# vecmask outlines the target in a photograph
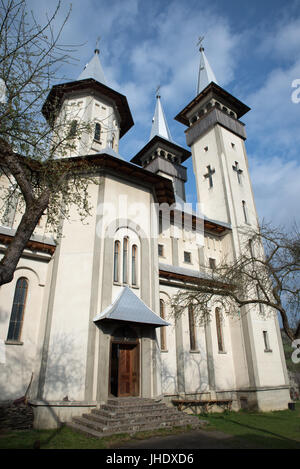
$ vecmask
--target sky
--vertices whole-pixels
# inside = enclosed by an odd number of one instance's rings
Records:
[[[61,43],[78,45],[74,54],[75,62],[64,69],[64,75],[60,81],[77,79],[85,65],[93,57],[97,36],[101,37],[99,45],[101,63],[109,86],[127,97],[135,125],[120,141],[119,153],[128,161],[148,142],[155,105],[155,90],[160,85],[161,99],[173,140],[186,148],[184,126],[173,119],[195,96],[200,56],[197,44],[199,36],[204,36],[205,53],[216,76],[219,85],[249,106],[252,110],[241,119],[246,125],[247,136],[246,147],[257,209],[260,218],[277,226],[291,226],[295,221],[299,223],[300,177],[300,0],[288,0],[284,2],[276,0],[188,0],[73,0],[70,16],[64,28]],[[28,4],[40,22],[44,21],[46,13],[54,10],[56,0],[28,0]],[[188,168],[187,201],[195,201],[196,190],[191,158],[184,164]],[[70,7],[70,0],[61,0],[62,4],[56,21],[58,28]]]

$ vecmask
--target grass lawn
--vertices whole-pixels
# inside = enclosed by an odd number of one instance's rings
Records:
[[[217,430],[233,436],[228,443],[229,447],[237,448],[296,449],[300,449],[300,403],[297,403],[295,411],[286,410],[266,413],[241,411],[237,412],[215,413],[200,417],[210,423],[204,430],[210,431]],[[15,431],[0,433],[0,449],[32,449],[37,441],[41,449],[107,449],[119,442],[129,441],[132,437],[124,434],[98,439],[91,437],[87,437],[64,426],[57,430],[42,430]],[[146,439],[152,436],[162,436],[182,433],[181,429],[160,430],[135,434],[135,439]]]
[[[149,438],[153,436],[163,436],[179,434],[185,431],[181,428],[169,429],[162,429],[151,431],[140,432],[132,436],[128,434],[122,434],[113,436],[109,436],[100,439],[86,436],[63,425],[60,429],[54,430],[36,430],[14,431],[0,433],[0,449],[33,449],[38,441],[40,449],[108,449],[112,446],[122,442],[130,441],[134,437],[135,440],[141,440]],[[187,427],[186,431],[190,430]]]
[[[295,411],[287,410],[262,413],[263,412],[247,412],[243,411],[237,412],[215,413],[207,415],[204,417],[210,424],[207,430],[217,430],[232,435],[234,438],[230,441],[235,448],[241,443],[243,447],[252,446],[269,449],[300,449],[300,404],[298,401]]]

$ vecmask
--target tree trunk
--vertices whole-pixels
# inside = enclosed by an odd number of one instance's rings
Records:
[[[31,237],[36,226],[40,218],[48,205],[50,195],[49,191],[45,191],[39,198],[30,203],[30,205],[26,205],[26,209],[19,225],[16,233],[12,241],[8,246],[0,263],[0,286],[12,281],[14,274],[16,268],[21,255]]]

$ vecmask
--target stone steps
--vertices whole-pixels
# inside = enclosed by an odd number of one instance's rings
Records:
[[[72,429],[98,438],[115,434],[127,433],[132,434],[142,431],[146,431],[164,428],[185,427],[200,428],[204,423],[197,417],[188,415],[155,400],[138,398],[125,398],[123,399],[109,399],[106,404],[97,409],[93,409],[90,414],[84,414],[80,417],[73,417],[72,421],[67,424]]]

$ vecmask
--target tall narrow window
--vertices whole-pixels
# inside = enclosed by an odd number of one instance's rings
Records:
[[[166,337],[166,330],[165,326],[162,326],[160,329],[161,348],[161,350],[165,351],[167,350]],[[163,300],[160,300],[160,316],[164,321],[165,319],[165,304]]]
[[[76,136],[77,128],[77,124],[78,124],[77,120],[72,120],[70,125],[69,134],[68,132],[68,137],[72,138]]]
[[[124,237],[123,242],[123,283],[128,283],[128,238],[126,237]]]
[[[8,333],[7,340],[15,341],[19,341],[21,336],[21,332],[23,321],[25,307],[28,288],[28,281],[26,278],[22,277],[17,280],[15,291],[10,321]]]
[[[119,272],[120,254],[120,241],[115,241],[114,248],[114,282],[119,282]]]
[[[216,308],[215,311],[216,324],[217,334],[218,348],[219,352],[224,352],[224,344],[223,337],[222,324],[222,320],[220,308]]]
[[[191,263],[191,253],[186,251],[184,251],[184,262],[187,263]]]
[[[249,249],[250,255],[253,260],[254,256],[253,243],[253,242],[252,238],[251,240],[250,238],[248,242],[249,246]]]
[[[265,352],[271,352],[269,341],[268,333],[267,331],[263,331],[263,335],[265,350]]]
[[[163,230],[163,222],[162,211],[159,211],[159,234],[161,234]]]
[[[160,244],[158,244],[158,254],[161,258],[164,254],[164,246]]]
[[[132,285],[137,285],[137,246],[133,244],[132,249]]]
[[[97,122],[95,125],[94,136],[94,140],[99,141],[100,141],[101,131],[101,127],[100,123]]]
[[[243,199],[242,203],[244,218],[245,223],[248,223],[248,219],[247,210],[246,203]]]
[[[195,351],[197,348],[196,339],[196,335],[195,320],[193,306],[191,305],[189,305],[188,310],[189,323],[190,343],[190,349],[191,351]]]

